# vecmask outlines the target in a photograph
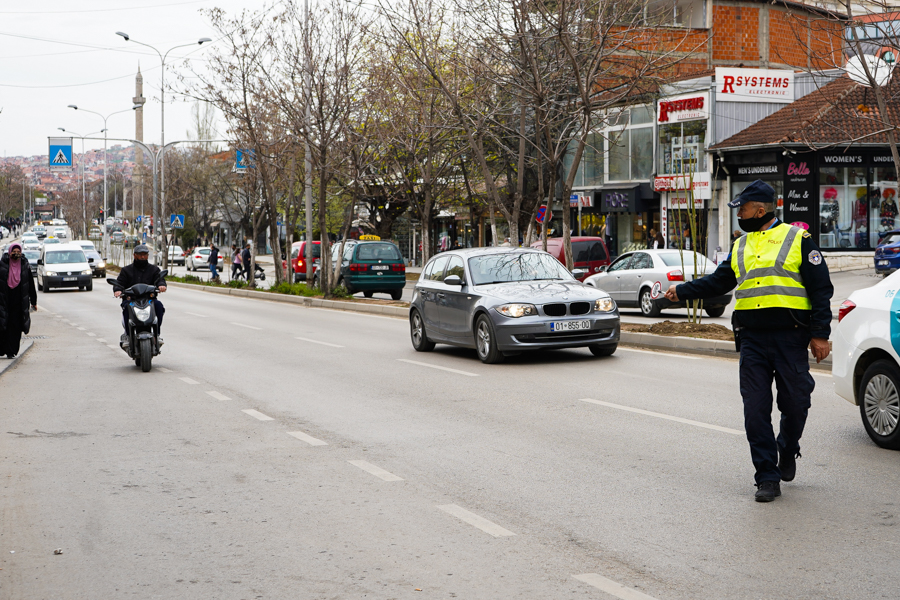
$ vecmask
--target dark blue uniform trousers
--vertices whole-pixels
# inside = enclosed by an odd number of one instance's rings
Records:
[[[799,443],[811,404],[811,396],[815,383],[809,372],[808,348],[810,337],[808,330],[799,327],[786,330],[741,330],[740,373],[740,388],[744,405],[745,429],[756,471],[755,478],[757,483],[764,481],[780,481],[781,475],[778,465],[778,451],[798,454],[800,449]],[[771,420],[773,404],[772,382],[774,378],[777,391],[776,402],[781,415],[780,432],[776,441]]]

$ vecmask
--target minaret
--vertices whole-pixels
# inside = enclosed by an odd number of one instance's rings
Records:
[[[140,107],[135,110],[135,139],[139,141],[143,142],[143,106],[147,100],[143,96],[143,80],[139,66],[136,78],[136,94],[133,100],[133,104]],[[138,184],[132,186],[133,190],[143,189],[144,179],[143,156],[143,152],[137,145],[135,148],[135,171],[132,177],[133,183]],[[140,193],[136,193],[134,197],[140,197]]]

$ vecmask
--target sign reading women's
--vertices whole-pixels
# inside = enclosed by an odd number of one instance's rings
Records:
[[[49,148],[48,157],[50,171],[67,171],[73,169],[72,137],[63,138],[49,137]]]

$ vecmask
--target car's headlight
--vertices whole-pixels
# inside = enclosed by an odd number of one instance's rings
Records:
[[[54,271],[45,271],[45,275],[48,276],[55,276],[58,274]]]
[[[614,302],[611,298],[607,297],[596,300],[594,306],[594,310],[598,312],[610,312],[615,310],[616,306]]]
[[[105,261],[100,261],[98,265],[99,268],[105,268]]]
[[[91,275],[92,273],[91,269],[86,269],[81,272],[82,275]]]
[[[499,306],[494,309],[502,315],[513,318],[517,318],[525,316],[532,316],[538,314],[535,306],[530,304],[511,303]]]

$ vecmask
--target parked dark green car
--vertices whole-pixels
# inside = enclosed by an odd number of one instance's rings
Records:
[[[370,297],[375,293],[388,293],[393,300],[400,300],[406,282],[405,265],[401,252],[395,244],[384,241],[356,241],[352,243],[348,242],[345,246],[340,266],[339,282],[352,294],[362,291],[365,297]],[[339,242],[334,244],[335,256],[340,246]],[[332,260],[335,267],[336,260]]]

